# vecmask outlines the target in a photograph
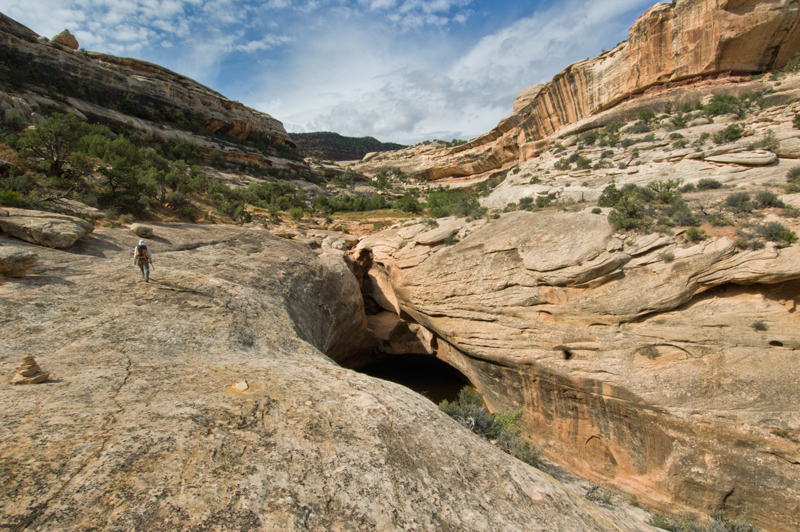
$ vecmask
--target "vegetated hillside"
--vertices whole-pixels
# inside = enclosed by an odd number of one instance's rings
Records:
[[[290,173],[307,170],[281,122],[268,115],[231,100],[191,79],[157,65],[130,58],[121,58],[79,49],[77,40],[66,46],[60,39],[49,40],[0,13],[0,89],[5,95],[0,100],[3,121],[7,127],[18,126],[25,122],[36,122],[56,107],[92,122],[98,122],[113,128],[125,127],[153,138],[190,141],[203,149],[205,158],[216,156],[226,160],[243,162]]]
[[[297,146],[301,153],[308,155],[315,151],[321,151],[326,159],[335,161],[354,160],[361,160],[367,153],[397,150],[405,148],[402,144],[382,142],[372,137],[348,137],[332,132],[314,132],[310,133],[290,133],[290,138]]]

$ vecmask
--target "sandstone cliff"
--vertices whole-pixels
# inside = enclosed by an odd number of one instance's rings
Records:
[[[0,385],[0,527],[16,530],[314,530],[628,531],[652,529],[625,515],[603,509],[543,473],[509,457],[453,422],[428,400],[400,386],[343,369],[324,354],[341,359],[366,328],[359,284],[331,245],[311,247],[271,236],[265,229],[217,226],[157,225],[150,243],[156,266],[150,283],[143,283],[130,258],[138,237],[126,229],[96,229],[68,252],[36,246],[0,234],[0,246],[34,250],[40,258],[24,277],[0,281],[2,315],[0,367],[10,381],[21,358],[29,352],[50,376],[48,383],[25,386]]]
[[[398,166],[427,179],[478,175],[535,157],[547,146],[546,139],[568,126],[637,97],[693,84],[730,83],[746,79],[751,74],[782,68],[800,49],[800,7],[792,0],[678,0],[671,3],[660,3],[651,8],[633,24],[627,41],[593,59],[573,63],[547,83],[528,88],[519,95],[512,115],[502,120],[496,128],[464,145],[437,153],[424,162],[417,158],[406,168],[402,158],[385,164]],[[376,164],[363,164],[362,169],[371,171]],[[652,107],[653,103],[640,102],[640,108]],[[630,107],[631,114],[639,111],[638,107]]]
[[[286,159],[297,158],[294,145],[281,122],[270,116],[233,101],[195,81],[160,66],[139,60],[77,50],[42,37],[0,13],[0,63],[9,70],[1,78],[9,88],[7,93],[0,92],[0,118],[8,121],[14,114],[27,121],[36,121],[40,107],[48,105],[60,106],[96,121],[111,124],[131,124],[137,129],[155,137],[189,140],[205,148],[208,153],[223,146],[221,154],[269,167],[301,169],[304,164]],[[262,148],[261,152],[249,147],[247,143]]]
[[[650,502],[745,516],[770,530],[791,531],[800,526],[800,418],[794,405],[800,404],[796,302],[800,296],[800,247],[741,252],[724,236],[690,246],[671,236],[615,234],[602,213],[519,212],[507,214],[495,221],[441,220],[439,231],[461,239],[450,247],[423,224],[391,229],[361,241],[359,248],[372,265],[365,280],[367,297],[401,320],[394,328],[408,330],[419,340],[405,344],[410,353],[432,353],[460,370],[498,408],[523,408],[529,437],[546,445],[546,453],[575,472],[599,482],[612,483]]]

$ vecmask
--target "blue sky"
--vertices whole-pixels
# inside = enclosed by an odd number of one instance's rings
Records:
[[[411,144],[428,139],[472,138],[493,128],[501,118],[511,114],[515,96],[527,86],[546,81],[573,61],[592,57],[626,39],[630,24],[655,2],[651,0],[350,0],[0,0],[0,11],[48,38],[68,27],[84,49],[148,60],[190,77],[235,100],[276,117],[291,132],[332,131],[351,136],[374,136],[380,140]]]

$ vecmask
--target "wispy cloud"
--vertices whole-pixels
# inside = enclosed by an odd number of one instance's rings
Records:
[[[137,57],[161,64],[272,115],[293,131],[331,130],[354,136],[372,135],[384,140],[412,143],[428,138],[470,138],[486,131],[511,111],[514,97],[528,85],[545,81],[573,61],[592,56],[626,38],[628,25],[654,0],[349,0],[25,0],[0,0],[0,11],[48,37],[68,27],[86,49]]]

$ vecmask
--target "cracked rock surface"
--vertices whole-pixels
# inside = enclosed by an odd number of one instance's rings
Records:
[[[22,243],[41,257],[25,278],[0,281],[0,369],[10,376],[21,356],[30,353],[52,373],[50,382],[35,386],[0,386],[0,529],[47,531],[80,530],[320,530],[550,530],[557,531],[649,530],[628,514],[615,514],[584,499],[583,494],[514,459],[461,428],[426,399],[402,387],[341,368],[330,359],[344,356],[367,326],[359,286],[340,256],[275,237],[263,230],[225,226],[158,225],[150,244],[156,265],[150,283],[143,283],[129,257],[138,238],[126,229],[98,229],[66,252]],[[17,242],[0,234],[2,245]]]
[[[585,212],[512,212],[492,221],[462,222],[455,245],[423,246],[412,240],[424,224],[397,226],[362,239],[356,251],[371,258],[364,289],[376,304],[408,322],[404,330],[426,331],[437,357],[459,369],[496,409],[522,408],[527,435],[545,447],[544,454],[582,476],[599,483],[612,484],[654,504],[666,503],[711,513],[721,510],[733,518],[743,515],[769,530],[794,531],[800,524],[800,346],[796,305],[800,295],[800,246],[779,248],[772,244],[759,251],[739,251],[727,237],[715,237],[693,244],[668,235],[615,234],[604,216]],[[369,317],[376,334],[381,334],[387,317]],[[417,260],[410,266],[406,258],[413,253]],[[409,344],[394,343],[395,352]]]

